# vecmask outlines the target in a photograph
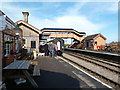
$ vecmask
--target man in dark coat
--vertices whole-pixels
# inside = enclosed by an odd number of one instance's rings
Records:
[[[41,51],[40,48],[41,50],[41,45],[39,45],[39,52]]]
[[[45,43],[44,48],[45,56],[48,56],[49,52],[47,43],[46,45]]]

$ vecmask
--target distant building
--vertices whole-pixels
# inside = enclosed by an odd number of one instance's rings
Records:
[[[102,47],[100,46],[105,46],[106,44],[105,40],[107,39],[103,36],[103,35],[99,33],[99,34],[90,35],[86,37],[82,40],[82,48],[85,49],[94,50],[98,50]]]
[[[21,21],[16,22],[16,26],[17,24],[23,31],[24,47],[24,48],[28,50],[29,51],[27,52],[32,51],[36,50],[39,51],[39,44],[41,44],[47,42],[56,38],[60,38],[64,39],[65,44],[67,43],[72,44],[76,42],[79,42],[79,44],[82,40],[84,35],[86,35],[86,33],[84,32],[79,32],[73,29],[63,28],[44,28],[40,30],[36,28],[29,24],[28,23],[28,19],[29,13],[27,12],[23,12],[24,20],[25,21],[19,20]]]
[[[18,27],[22,29],[23,33],[24,45],[24,49],[27,49],[29,53],[29,51],[34,51],[35,50],[39,51],[39,47],[38,49],[39,45],[40,35],[43,33],[38,29],[29,24],[28,23],[28,17],[29,13],[27,12],[23,12],[24,20],[25,21],[19,20],[21,21],[16,22],[16,25],[20,26]]]
[[[79,48],[79,47],[85,49],[85,48],[87,49],[91,49],[96,50],[100,48],[102,46],[100,45],[105,45],[105,42],[106,38],[100,34],[91,35],[86,37],[83,37],[87,34],[84,32],[79,32],[73,29],[69,28],[44,28],[40,30],[34,27],[28,23],[28,19],[29,13],[27,12],[22,12],[24,17],[24,20],[25,21],[21,20],[17,22],[16,21],[16,25],[18,25],[21,30],[22,28],[23,34],[24,44],[24,48],[28,50],[28,52],[31,51],[35,51],[33,50],[39,51],[39,44],[42,44],[50,41],[57,38],[62,38],[64,40],[64,44],[70,44],[74,49],[74,47]]]
[[[0,41],[1,39],[0,43],[1,42],[0,48],[2,48],[2,51],[1,49],[0,54],[2,58],[2,65],[3,67],[9,64],[14,61],[14,55],[17,55],[22,52],[22,30],[16,26],[16,24],[6,15],[0,10],[0,38],[1,36]]]

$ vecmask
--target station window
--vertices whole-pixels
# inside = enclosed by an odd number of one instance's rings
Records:
[[[5,52],[5,56],[9,56],[10,54],[10,44],[5,44],[5,50],[4,48]]]
[[[10,45],[9,40],[10,42],[10,36],[8,35],[4,35],[5,46],[3,47],[5,47],[4,50],[4,54],[5,56],[9,56],[10,54]]]
[[[25,44],[26,40],[24,38],[23,42],[23,46],[26,46],[26,42]]]
[[[95,45],[97,45],[97,42],[95,42]]]
[[[36,41],[31,41],[31,48],[36,48]]]

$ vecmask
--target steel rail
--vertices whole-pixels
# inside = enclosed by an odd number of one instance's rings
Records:
[[[72,63],[73,63],[73,64],[78,66],[84,70],[85,70],[90,73],[94,75],[96,76],[94,77],[99,77],[103,82],[103,80],[108,84],[114,88],[120,88],[120,83],[118,83],[109,79],[108,78],[104,76],[99,74],[100,73],[97,73],[94,71],[90,69],[85,67],[85,66],[78,64],[78,63],[71,60],[63,56],[62,55],[63,58]]]
[[[66,53],[68,54],[76,57],[86,61],[88,62],[96,65],[102,67],[106,69],[119,75],[120,75],[120,72],[116,70],[110,68],[104,65],[98,64],[98,63],[91,60],[89,60],[85,58],[72,53]]]

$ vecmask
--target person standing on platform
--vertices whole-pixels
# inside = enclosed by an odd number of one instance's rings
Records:
[[[48,44],[45,44],[44,46],[45,56],[48,56],[49,51],[48,48]]]
[[[41,46],[40,44],[39,47],[39,51],[40,53]]]
[[[48,47],[50,54],[50,56],[53,56],[54,52],[54,46],[52,42],[51,42]]]
[[[51,49],[52,45],[51,43],[48,45],[49,55],[52,56],[52,47]]]
[[[57,46],[58,45],[54,44],[54,56],[58,55],[57,54]]]

